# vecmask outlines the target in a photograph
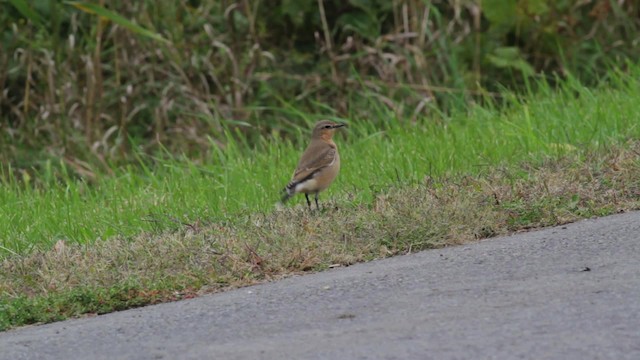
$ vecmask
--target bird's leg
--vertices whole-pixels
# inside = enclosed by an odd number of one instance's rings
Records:
[[[315,199],[316,207],[318,211],[320,210],[318,202],[319,192],[316,192],[315,195]]]
[[[305,193],[305,197],[309,208],[311,211],[311,203],[307,193]]]

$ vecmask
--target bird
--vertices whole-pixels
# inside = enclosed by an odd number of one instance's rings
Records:
[[[283,203],[298,193],[304,193],[309,209],[311,210],[311,202],[309,198],[309,194],[314,194],[316,207],[319,211],[318,197],[320,192],[328,188],[337,176],[340,169],[340,158],[337,146],[332,138],[338,128],[346,126],[346,124],[323,120],[316,123],[313,129],[311,142],[302,155],[299,161],[290,181],[283,190],[283,195],[281,201]]]

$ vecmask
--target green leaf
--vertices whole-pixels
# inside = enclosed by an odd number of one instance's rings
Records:
[[[511,68],[520,71],[526,76],[531,76],[535,74],[534,68],[525,60],[517,47],[500,47],[495,50],[493,54],[488,55],[487,59],[490,63],[499,68]]]
[[[134,23],[118,14],[98,5],[86,2],[66,1],[66,4],[73,6],[82,11],[91,14],[100,16],[109,20],[137,34],[165,43],[171,43],[166,39],[159,34],[154,32]]]
[[[22,0],[9,0],[10,3],[26,18],[35,24],[41,27],[44,27],[44,22],[41,16],[30,7],[26,1]]]
[[[524,4],[527,14],[531,15],[540,16],[545,14],[549,12],[550,8],[548,4],[547,5],[547,0],[529,0],[524,3]]]
[[[510,26],[516,24],[517,0],[484,0],[482,4],[482,10],[487,19],[493,24]]]
[[[363,12],[356,11],[358,12],[347,13],[340,16],[337,21],[337,24],[341,25],[343,30],[348,31],[352,31],[357,34],[358,34],[364,38],[371,40],[375,40],[379,33],[379,25],[376,20],[372,18]]]
[[[317,3],[309,1],[289,0],[283,0],[279,10],[283,13],[281,14],[288,16],[291,21],[297,26],[303,25],[306,19],[306,15],[314,12],[317,8]]]

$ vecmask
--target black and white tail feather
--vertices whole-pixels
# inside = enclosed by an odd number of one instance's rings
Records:
[[[283,204],[296,194],[295,190],[297,186],[298,185],[310,179],[311,179],[317,175],[319,171],[315,171],[308,176],[300,180],[291,180],[283,190],[283,194],[281,200]]]
[[[283,204],[287,202],[289,199],[295,195],[295,187],[301,182],[296,181],[292,181],[282,190],[283,194],[281,200]]]

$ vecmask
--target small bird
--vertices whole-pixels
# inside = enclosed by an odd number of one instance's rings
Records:
[[[309,198],[309,194],[315,194],[315,198],[316,208],[319,209],[318,200],[318,194],[329,186],[337,176],[340,169],[340,159],[337,147],[332,138],[336,130],[346,125],[327,120],[322,120],[315,124],[312,135],[311,142],[301,157],[290,181],[283,191],[282,202],[285,202],[297,193],[304,193],[309,209],[311,209],[311,203]]]

